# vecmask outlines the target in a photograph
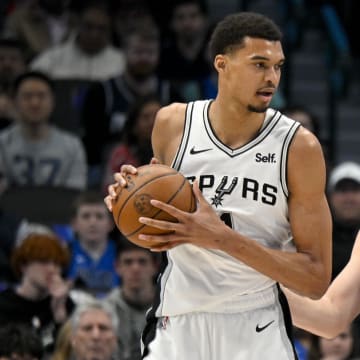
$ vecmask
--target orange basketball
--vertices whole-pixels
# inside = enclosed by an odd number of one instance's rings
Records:
[[[136,175],[126,174],[127,186],[120,189],[117,199],[112,203],[113,209],[112,211],[115,223],[123,235],[130,241],[142,247],[148,247],[153,245],[147,241],[138,240],[138,234],[164,234],[166,231],[145,225],[138,221],[139,217],[147,217],[161,220],[172,221],[177,221],[174,217],[150,204],[150,199],[155,199],[170,204],[183,211],[192,212],[196,210],[196,202],[191,185],[185,177],[174,169],[166,165],[154,164],[138,167]]]

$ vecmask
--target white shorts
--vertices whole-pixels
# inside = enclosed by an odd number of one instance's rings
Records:
[[[275,304],[267,307],[250,311],[232,314],[206,313],[192,313],[178,316],[166,317],[157,320],[156,327],[153,332],[152,340],[147,344],[143,344],[143,359],[150,360],[267,360],[292,360],[297,359],[291,339],[291,325],[290,318],[285,317],[281,307]]]

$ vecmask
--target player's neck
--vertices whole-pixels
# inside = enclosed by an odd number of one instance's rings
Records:
[[[258,134],[265,118],[265,113],[259,113],[249,112],[246,108],[242,109],[237,107],[233,107],[222,104],[220,100],[215,100],[211,105],[209,113],[209,121],[217,137],[225,144],[231,148],[238,148],[255,138]]]

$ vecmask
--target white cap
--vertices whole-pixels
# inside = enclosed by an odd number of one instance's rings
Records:
[[[358,163],[354,162],[343,162],[335,167],[331,172],[328,183],[329,190],[332,191],[341,180],[348,179],[352,180],[360,184],[360,166]]]

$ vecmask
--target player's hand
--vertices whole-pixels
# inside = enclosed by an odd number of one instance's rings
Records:
[[[115,181],[114,183],[108,186],[108,194],[104,199],[104,201],[109,211],[112,211],[112,205],[113,201],[117,198],[118,195],[120,190],[119,188],[123,188],[127,186],[126,176],[127,174],[131,174],[135,175],[137,172],[137,168],[130,164],[125,164],[121,166],[120,172],[116,172],[113,176]],[[150,162],[150,164],[156,164],[160,163],[156,158],[152,158]]]
[[[221,249],[223,240],[231,230],[219,217],[204,197],[199,188],[196,180],[193,185],[193,189],[197,202],[197,208],[195,212],[191,213],[177,209],[173,206],[157,200],[151,200],[152,205],[168,213],[172,216],[176,218],[179,222],[171,222],[144,217],[139,218],[140,222],[147,225],[171,232],[165,235],[147,235],[143,234],[139,235],[139,239],[145,241],[150,241],[156,243],[150,249],[153,251],[165,251],[182,244],[189,243],[205,248],[212,249]]]

